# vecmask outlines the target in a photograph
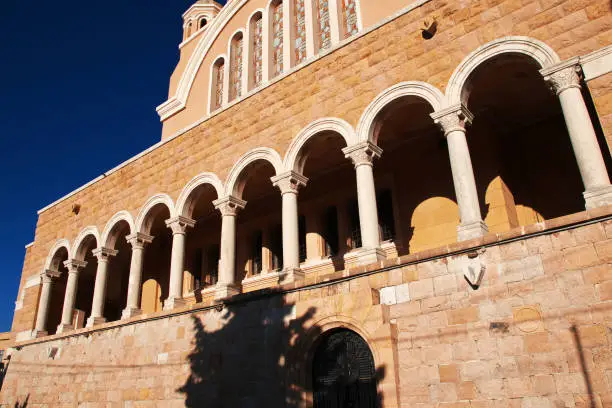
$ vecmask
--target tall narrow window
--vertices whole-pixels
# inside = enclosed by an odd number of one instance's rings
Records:
[[[307,257],[306,236],[306,220],[305,216],[301,215],[298,219],[299,247],[299,262],[305,262]]]
[[[272,255],[272,270],[282,270],[283,266],[282,230],[282,226],[279,224],[273,228],[271,232],[270,243],[270,248]]]
[[[350,227],[350,234],[351,248],[354,249],[360,248],[362,245],[362,239],[361,235],[359,214],[358,203],[356,199],[355,199],[350,202],[348,207]]]
[[[294,25],[295,34],[294,36],[295,40],[294,48],[295,46],[295,63],[298,64],[306,59],[306,33],[305,10],[305,0],[295,0],[294,7],[294,20],[295,26]]]
[[[331,45],[331,32],[329,10],[329,0],[315,0],[317,8],[318,30],[318,36],[319,34],[318,42],[319,50],[329,49]]]
[[[323,219],[323,223],[324,227],[323,232],[323,236],[325,244],[325,255],[332,257],[338,255],[339,249],[338,216],[336,206],[327,208],[324,214]]]
[[[252,76],[253,86],[256,87],[261,84],[263,77],[263,22],[261,12],[253,18],[251,25],[252,37],[252,64],[253,72]]]
[[[263,269],[262,255],[263,243],[263,236],[262,231],[257,231],[253,234],[252,243],[252,275],[257,275],[261,273]]]
[[[272,24],[272,44],[271,48],[272,52],[273,72],[274,76],[279,75],[283,70],[283,5],[282,1],[278,1],[272,8],[273,17]]]
[[[395,230],[392,197],[391,190],[386,189],[380,192],[377,196],[377,203],[380,233],[380,234],[383,241],[387,241],[395,239]]]
[[[224,78],[225,62],[223,58],[219,58],[215,63],[214,67],[213,78],[213,82],[212,103],[212,107],[211,112],[221,107],[223,103],[224,82]]]
[[[243,56],[243,37],[242,33],[237,33],[234,37],[231,43],[231,76],[230,101],[240,97],[242,93]]]
[[[342,14],[343,30],[344,38],[347,38],[358,33],[358,25],[356,7],[356,0],[342,0]]]

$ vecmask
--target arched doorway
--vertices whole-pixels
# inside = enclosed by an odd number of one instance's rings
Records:
[[[373,408],[378,407],[377,382],[374,360],[369,347],[365,340],[355,332],[345,329],[338,329],[330,332],[321,340],[314,354],[312,371],[313,377],[313,399],[315,408]]]

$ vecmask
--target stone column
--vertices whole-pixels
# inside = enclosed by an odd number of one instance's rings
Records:
[[[564,117],[585,190],[583,194],[587,209],[599,207],[612,204],[612,188],[594,128],[582,95],[579,75],[580,69],[577,58],[540,71],[559,98]]]
[[[183,282],[184,264],[186,241],[186,237],[187,229],[194,227],[195,221],[186,217],[178,216],[166,220],[166,225],[172,230],[173,236],[171,258],[169,293],[169,297],[164,301],[164,310],[170,310],[184,305],[183,296]]]
[[[357,191],[358,206],[360,222],[360,227],[362,239],[362,247],[359,262],[363,264],[375,262],[386,258],[385,252],[380,247],[380,238],[378,220],[375,186],[373,172],[373,163],[374,159],[380,157],[382,150],[377,146],[370,142],[362,142],[357,144],[343,149],[344,156],[351,159],[356,169]]]
[[[460,224],[458,228],[458,240],[462,241],[483,236],[488,232],[488,228],[482,219],[474,174],[466,137],[466,126],[471,123],[473,116],[464,105],[456,105],[446,109],[432,113],[431,116],[444,132],[447,142],[455,192],[460,215]]]
[[[222,218],[220,252],[220,268],[218,281],[215,296],[216,299],[223,299],[234,295],[240,293],[239,287],[235,281],[236,237],[236,217],[239,210],[245,208],[246,202],[233,196],[229,196],[214,201],[213,205],[221,212]]]
[[[42,337],[48,334],[46,329],[47,321],[51,298],[51,294],[53,286],[53,278],[59,278],[61,272],[49,270],[45,270],[41,275],[42,286],[41,290],[35,327],[33,337]]]
[[[68,269],[68,277],[64,300],[61,322],[57,329],[57,333],[62,333],[74,329],[72,321],[78,286],[78,277],[79,273],[87,264],[86,262],[74,259],[71,259],[64,262],[64,266]]]
[[[273,185],[280,189],[282,197],[282,225],[283,247],[283,281],[288,282],[303,278],[303,273],[300,269],[299,252],[299,229],[298,206],[297,200],[299,186],[305,186],[308,181],[306,177],[293,171],[290,171],[271,178]]]
[[[127,236],[126,239],[132,246],[132,253],[130,267],[130,273],[128,286],[127,303],[126,307],[123,311],[122,316],[123,319],[129,318],[137,315],[141,313],[140,304],[140,296],[142,281],[142,275],[144,255],[145,246],[153,241],[153,237],[142,233],[135,233]]]
[[[97,267],[91,315],[87,321],[86,327],[92,327],[98,324],[103,323],[107,320],[104,317],[104,308],[106,296],[108,265],[111,257],[117,255],[118,251],[110,248],[105,248],[103,247],[93,250],[93,254],[97,257],[98,262]]]

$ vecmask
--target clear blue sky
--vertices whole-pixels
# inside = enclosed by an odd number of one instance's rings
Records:
[[[26,245],[33,240],[38,210],[157,142],[161,135],[161,128],[155,107],[166,100],[170,75],[178,59],[178,45],[182,36],[182,14],[195,0],[150,1],[140,0],[81,1],[3,0],[0,21],[0,183],[3,198],[0,202],[0,212],[3,216],[0,225],[0,271],[3,283],[0,287],[0,331],[10,330]]]

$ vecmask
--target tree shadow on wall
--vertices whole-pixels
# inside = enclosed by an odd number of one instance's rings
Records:
[[[14,408],[27,408],[28,404],[29,398],[30,395],[28,394],[23,402],[17,402],[14,404]]]
[[[311,323],[317,310],[312,307],[297,317],[295,304],[287,303],[284,296],[269,289],[254,293],[237,296],[222,308],[193,315],[193,349],[189,355],[190,372],[185,384],[176,391],[185,394],[185,407],[223,408],[228,407],[255,408],[262,407],[280,407],[297,408],[312,406],[312,356],[322,333],[322,329]],[[382,397],[376,394],[373,399],[377,401],[366,408],[382,407]],[[367,407],[363,404],[353,405],[349,402],[341,405],[329,405],[341,407]],[[377,372],[379,381],[384,374],[384,367]]]

